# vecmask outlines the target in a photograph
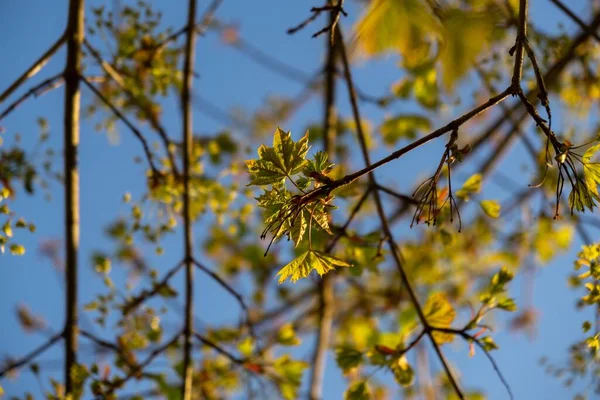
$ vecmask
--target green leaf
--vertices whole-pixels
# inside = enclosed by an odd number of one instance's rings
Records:
[[[350,385],[344,394],[344,400],[369,400],[371,397],[368,386],[366,381],[358,381]]]
[[[301,339],[297,336],[292,323],[286,323],[281,326],[278,332],[277,337],[277,342],[282,345],[289,346],[296,346],[301,344]]]
[[[414,139],[421,133],[431,130],[431,123],[429,119],[423,116],[417,115],[400,115],[385,121],[379,128],[383,137],[385,143],[389,145],[394,145],[399,139]]]
[[[481,190],[482,179],[482,175],[477,173],[468,178],[466,182],[464,183],[463,187],[456,192],[456,196],[464,200],[468,200],[470,195],[473,194],[479,193]]]
[[[456,316],[456,311],[448,301],[443,293],[433,293],[428,299],[423,308],[423,312],[429,324],[434,327],[441,328],[450,328],[453,321]],[[436,342],[440,344],[449,343],[454,340],[454,335],[450,333],[434,332],[433,334]]]
[[[487,336],[480,339],[479,338],[479,342],[483,345],[483,349],[486,351],[489,351],[498,349],[498,347],[491,336]]]
[[[592,327],[592,325],[590,321],[585,321],[582,325],[582,329],[584,333],[588,332]]]
[[[255,160],[247,160],[246,164],[248,171],[251,175],[251,180],[249,185],[256,185],[261,186],[271,184],[283,183],[285,179],[297,174],[302,171],[307,162],[305,158],[309,149],[308,142],[308,131],[298,142],[294,142],[291,137],[291,132],[285,132],[278,127],[275,133],[272,147],[261,145],[258,150],[259,159]]]
[[[286,279],[290,278],[291,282],[295,282],[300,279],[307,277],[315,269],[320,276],[338,267],[351,267],[351,264],[338,259],[323,252],[313,250],[309,250],[301,255],[285,266],[278,272],[277,276],[279,276],[279,284],[283,283]]]
[[[488,216],[495,219],[499,218],[501,210],[501,206],[497,201],[491,200],[482,200],[479,204],[487,216]]]
[[[405,356],[404,356],[392,361],[390,367],[396,380],[401,386],[406,387],[412,385],[414,378],[414,372],[411,366],[408,362]]]
[[[345,374],[354,368],[358,367],[363,361],[363,353],[355,348],[347,346],[342,346],[335,349],[336,358],[336,363]]]
[[[513,312],[517,310],[517,306],[514,299],[512,298],[506,298],[499,300],[496,307],[497,307],[506,311]]]

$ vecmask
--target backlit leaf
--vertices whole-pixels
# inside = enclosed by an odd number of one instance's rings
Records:
[[[450,328],[453,321],[456,315],[456,311],[448,301],[443,293],[433,293],[428,299],[423,308],[423,311],[428,322],[431,326],[439,328]],[[434,337],[439,344],[448,343],[452,342],[454,339],[454,335],[450,333],[434,332]]]

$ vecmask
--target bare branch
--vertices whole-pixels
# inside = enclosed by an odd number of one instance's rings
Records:
[[[35,349],[20,359],[15,361],[11,361],[0,370],[0,378],[6,374],[11,371],[19,368],[27,364],[40,355],[62,338],[63,334],[62,332],[51,336],[46,342]]]
[[[81,77],[83,82],[106,106],[110,108],[113,113],[127,126],[141,143],[147,160],[152,173],[152,178],[157,179],[161,174],[154,162],[154,156],[146,139],[144,136],[114,104],[109,100],[90,82],[85,77]]]
[[[123,315],[126,315],[136,308],[145,301],[153,297],[159,293],[163,289],[167,286],[169,281],[179,270],[183,266],[183,262],[179,262],[176,266],[171,269],[163,278],[161,281],[154,284],[152,290],[144,290],[137,296],[133,298],[128,301],[123,305],[122,310]]]
[[[0,95],[0,104],[17,89],[18,89],[20,85],[33,76],[38,73],[49,60],[58,50],[66,40],[66,36],[64,33],[41,57],[37,60],[14,82],[3,92]]]
[[[592,29],[562,2],[559,0],[550,0],[550,2],[557,6],[557,7],[567,15],[584,31],[590,32],[590,33],[600,44],[600,35],[593,29]]]
[[[60,86],[64,82],[62,73],[56,75],[45,80],[32,88],[8,106],[0,115],[0,121],[12,112],[21,104],[30,97],[33,96],[38,97]]]

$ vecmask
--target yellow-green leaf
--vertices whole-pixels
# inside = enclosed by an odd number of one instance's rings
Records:
[[[25,247],[21,245],[15,244],[11,244],[9,249],[11,254],[13,255],[20,256],[25,254]]]
[[[423,311],[428,322],[431,326],[439,328],[450,328],[453,321],[456,315],[456,312],[443,293],[434,293],[429,298],[423,308]],[[434,332],[434,337],[437,343],[441,344],[445,343],[449,343],[453,341],[454,335],[450,333]]]
[[[397,51],[402,55],[404,63],[412,66],[420,63],[429,58],[431,51],[428,38],[439,35],[442,27],[439,22],[432,14],[430,9],[425,2],[418,0],[372,0],[365,13],[355,27],[357,40],[360,47],[367,55],[377,55],[393,51]]]
[[[482,200],[480,203],[481,208],[482,208],[486,215],[490,217],[495,219],[499,218],[501,210],[501,206],[497,201],[491,200]]]
[[[411,366],[408,362],[405,356],[403,356],[393,361],[390,367],[393,373],[396,380],[400,385],[405,387],[413,384],[414,378],[414,372]]]
[[[454,9],[444,12],[443,25],[443,32],[440,57],[444,88],[451,90],[456,82],[472,67],[477,58],[484,49],[492,31],[494,24],[490,19],[488,15],[466,11],[459,9]]]
[[[464,200],[468,200],[470,195],[473,194],[479,193],[481,189],[482,179],[482,175],[477,173],[468,178],[466,182],[464,183],[463,187],[456,192],[456,196]]]
[[[297,336],[292,323],[286,323],[281,326],[278,332],[277,337],[277,343],[287,346],[296,346],[301,344],[301,339]]]
[[[393,145],[400,139],[415,139],[419,133],[426,132],[431,129],[431,123],[429,119],[423,116],[417,115],[400,115],[384,121],[380,128],[380,131],[386,144]]]
[[[278,272],[277,276],[279,276],[279,284],[283,283],[286,279],[290,278],[291,282],[295,282],[300,279],[307,277],[314,269],[320,276],[338,267],[351,267],[351,264],[322,252],[313,250],[309,250],[301,255],[285,266]]]

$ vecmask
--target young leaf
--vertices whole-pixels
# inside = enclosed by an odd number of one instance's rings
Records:
[[[251,180],[249,185],[256,185],[261,186],[271,184],[283,183],[285,179],[297,174],[302,171],[306,163],[305,157],[309,149],[308,142],[308,131],[298,142],[294,142],[291,137],[291,132],[285,132],[278,127],[274,136],[273,147],[268,147],[262,144],[258,150],[259,159],[255,160],[247,160],[246,165],[251,176]]]
[[[336,363],[343,371],[345,373],[360,365],[363,361],[363,353],[356,349],[352,347],[346,346],[342,346],[335,349],[336,357]]]
[[[424,306],[423,311],[428,322],[431,326],[439,328],[450,328],[453,321],[457,313],[442,293],[434,293],[429,298]],[[439,344],[449,343],[454,340],[454,335],[450,333],[434,332],[434,337]]]
[[[279,276],[279,284],[283,283],[286,279],[290,278],[291,282],[295,282],[300,279],[307,277],[315,269],[320,276],[338,267],[352,267],[349,263],[338,259],[323,252],[313,250],[309,250],[301,255],[285,266],[278,272],[277,276]]]
[[[456,196],[464,200],[469,200],[469,195],[479,193],[481,189],[482,178],[482,174],[475,174],[470,177],[467,180],[464,184],[463,187],[456,192]]]
[[[501,206],[497,201],[491,200],[482,200],[480,203],[481,208],[482,208],[486,215],[490,217],[495,219],[499,218],[501,210]]]
[[[404,387],[409,386],[413,383],[414,379],[414,372],[411,366],[404,355],[396,360],[392,361],[392,363],[390,367],[393,373],[396,380],[400,385]]]
[[[301,340],[296,334],[292,323],[284,323],[279,330],[277,336],[277,342],[282,345],[287,346],[296,346],[300,344]]]
[[[366,381],[358,381],[349,386],[344,395],[344,400],[369,400],[371,397],[368,386]]]

